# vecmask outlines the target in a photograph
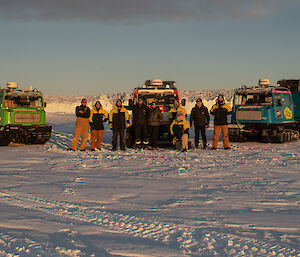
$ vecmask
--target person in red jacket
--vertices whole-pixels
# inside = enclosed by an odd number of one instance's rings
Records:
[[[228,126],[227,115],[231,114],[232,110],[230,106],[226,103],[224,97],[221,93],[218,97],[215,105],[213,105],[210,111],[211,114],[214,115],[214,129],[213,144],[211,149],[217,149],[220,132],[221,131],[222,131],[223,143],[224,149],[230,149],[229,143],[228,130]]]

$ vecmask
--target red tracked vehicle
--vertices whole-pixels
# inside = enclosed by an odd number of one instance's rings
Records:
[[[175,101],[180,102],[179,94],[176,85],[175,81],[163,81],[159,79],[152,80],[146,80],[144,85],[140,87],[135,88],[133,94],[133,98],[129,100],[127,109],[132,111],[133,106],[137,103],[139,98],[142,98],[144,102],[149,107],[153,101],[159,107],[163,114],[163,119],[160,126],[160,131],[159,135],[160,139],[168,139],[170,122],[168,115],[169,110],[171,109]],[[130,147],[132,146],[134,141],[134,136],[133,129],[134,128],[130,127],[127,132],[126,139],[127,146]],[[181,99],[181,105],[185,107],[185,99]]]

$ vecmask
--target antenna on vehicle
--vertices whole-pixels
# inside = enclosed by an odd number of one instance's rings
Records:
[[[268,79],[259,79],[259,86],[264,87],[269,87],[270,85],[270,80]]]

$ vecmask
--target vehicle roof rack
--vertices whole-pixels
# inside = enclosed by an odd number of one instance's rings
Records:
[[[135,88],[136,89],[177,89],[176,86],[176,82],[174,81],[162,81],[162,85],[154,85],[150,84],[151,82],[151,80],[147,80],[145,83],[145,85]]]

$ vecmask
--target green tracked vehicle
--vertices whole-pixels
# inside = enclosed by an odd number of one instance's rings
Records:
[[[26,144],[44,144],[50,139],[52,127],[47,125],[46,124],[46,119],[45,110],[46,104],[44,101],[42,93],[36,89],[23,90],[18,88],[17,82],[8,82],[6,89],[0,89],[0,145],[5,146],[12,142]]]

